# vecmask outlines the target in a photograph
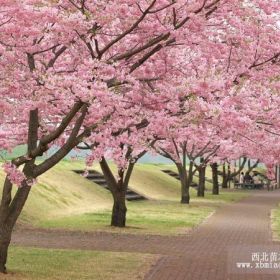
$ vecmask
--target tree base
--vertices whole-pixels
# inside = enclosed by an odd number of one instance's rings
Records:
[[[5,227],[6,229],[6,225],[1,224],[0,227],[0,228],[2,227],[2,232],[0,232],[0,273],[5,274],[7,274],[6,264],[7,262],[8,250],[11,238],[11,231],[7,231],[3,230]]]
[[[6,266],[2,267],[4,266],[1,267],[0,265],[0,273],[3,274],[7,274],[7,271]]]
[[[117,220],[113,220],[115,221],[111,221],[111,226],[113,227],[117,227],[122,228],[126,227],[126,222],[122,220],[121,221]]]
[[[181,200],[181,204],[189,204],[190,200],[190,197],[182,197]]]
[[[122,228],[126,226],[126,215],[127,209],[125,204],[125,200],[124,200],[120,202],[119,201],[115,201],[113,209],[111,222],[111,226]]]

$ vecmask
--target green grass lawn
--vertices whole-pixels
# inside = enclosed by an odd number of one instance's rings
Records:
[[[8,263],[9,275],[0,275],[0,280],[89,280],[123,280],[144,279],[145,274],[158,257],[154,255],[134,253],[112,252],[81,251],[75,250],[59,250],[15,247],[11,247],[10,251],[10,255]]]
[[[124,232],[142,234],[172,234],[183,233],[202,222],[205,218],[216,209],[213,207],[202,206],[195,203],[190,205],[181,205],[180,203],[169,201],[140,201],[138,202],[132,202],[128,203],[127,222],[128,227],[124,229],[111,228],[110,226],[111,213],[111,209],[100,211],[68,216],[55,219],[43,220],[38,223],[37,226],[47,228],[61,228],[75,230],[83,230],[90,231],[95,230]]]
[[[218,204],[233,202],[238,201],[250,195],[250,191],[248,190],[234,190],[230,191],[224,190],[220,190],[220,194],[218,195],[212,195],[211,191],[207,192],[205,192],[205,198],[193,197],[193,201],[197,202],[206,203],[220,203]]]
[[[280,206],[279,204],[277,208],[272,210],[271,213],[271,222],[273,234],[273,239],[278,240],[279,242],[280,238]]]

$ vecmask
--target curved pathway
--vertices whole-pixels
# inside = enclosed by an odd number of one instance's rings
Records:
[[[280,267],[278,274],[263,274],[229,273],[227,265],[231,247],[240,248],[246,253],[251,254],[246,248],[256,248],[253,246],[274,246],[278,244],[273,242],[270,227],[270,212],[280,201],[280,190],[271,192],[263,191],[256,191],[252,196],[235,203],[224,205],[204,223],[197,228],[183,236],[153,236],[96,232],[96,233],[56,230],[21,229],[14,232],[12,243],[17,245],[52,248],[98,250],[124,252],[139,252],[163,255],[160,259],[147,274],[146,280],[213,280],[261,280],[280,279]]]

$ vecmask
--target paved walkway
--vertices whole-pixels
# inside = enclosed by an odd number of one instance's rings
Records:
[[[280,190],[271,192],[263,191],[255,192],[253,195],[239,202],[223,206],[203,224],[185,236],[180,236],[174,237],[133,235],[125,234],[68,232],[56,230],[39,230],[29,229],[16,231],[13,237],[13,244],[51,248],[79,249],[113,251],[142,252],[163,255],[160,259],[147,274],[146,280],[244,280],[261,280],[280,279],[280,273],[277,275],[267,275],[259,273],[255,275],[243,274],[229,274],[227,269],[228,251],[231,246],[235,246],[273,245],[270,227],[270,210],[276,206],[280,201]]]
[[[227,270],[228,250],[231,246],[254,246],[259,245],[266,246],[273,245],[270,227],[270,212],[280,200],[280,192],[279,190],[272,192],[258,192],[252,196],[239,202],[225,206],[220,209],[193,233],[190,239],[183,246],[184,253],[180,256],[169,256],[162,260],[150,273],[147,279],[174,280],[235,280],[280,279],[280,273],[278,275],[270,275],[258,274],[254,275],[242,274],[228,274]]]

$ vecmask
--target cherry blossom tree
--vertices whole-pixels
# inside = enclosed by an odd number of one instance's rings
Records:
[[[279,1],[257,0],[246,1],[206,0],[192,1],[174,0],[135,0],[111,1],[63,0],[48,1],[44,0],[0,0],[0,37],[1,101],[0,150],[10,150],[21,144],[27,144],[27,153],[4,164],[4,168],[7,174],[3,189],[0,211],[0,272],[6,272],[7,252],[13,228],[25,204],[32,186],[38,177],[53,167],[74,148],[86,141],[94,144],[103,142],[102,135],[113,135],[117,132],[128,131],[125,121],[140,100],[148,100],[145,104],[166,104],[166,109],[157,110],[155,118],[165,117],[167,112],[179,113],[178,101],[184,99],[190,92],[202,98],[205,94],[218,99],[221,92],[225,104],[239,103],[234,99],[236,89],[247,98],[252,93],[276,89],[275,70],[279,63],[279,32],[276,26]],[[58,147],[57,151],[41,162],[35,160],[53,147]],[[212,65],[211,71],[201,79],[196,76],[207,65]],[[97,149],[91,149],[96,159],[105,152]],[[252,109],[248,112],[251,120],[256,121],[256,111]],[[13,184],[17,185],[16,194],[12,195]],[[112,148],[116,150],[120,142],[116,141]],[[181,68],[184,59],[187,63],[185,68]],[[189,69],[190,79],[184,77]],[[179,90],[183,82],[184,91]],[[179,91],[183,93],[178,100]]]
[[[187,3],[180,1],[155,0],[151,1],[104,1],[64,0],[54,1],[34,0],[16,1],[2,0],[0,20],[1,36],[0,40],[1,94],[1,149],[11,149],[20,144],[27,144],[27,153],[4,165],[7,175],[4,186],[0,209],[0,272],[6,272],[7,250],[10,242],[12,230],[24,206],[32,185],[37,178],[56,164],[68,153],[87,138],[100,133],[104,129],[109,129],[113,133],[119,125],[116,117],[113,127],[104,126],[109,120],[113,119],[116,112],[118,117],[120,111],[126,111],[127,107],[121,102],[124,95],[129,96],[135,104],[142,96],[143,88],[150,87],[152,82],[165,72],[165,52],[175,47],[179,41],[192,46],[192,40],[184,42],[192,34],[196,37],[195,24],[201,21],[200,32],[206,27],[205,20],[210,20],[220,5],[227,6],[219,1],[191,1]],[[54,146],[59,148],[55,153],[42,162],[36,163],[37,158]],[[14,197],[12,195],[13,183],[19,186]],[[22,165],[22,172],[18,169]]]
[[[118,4],[114,1],[109,2],[61,1],[1,1],[1,97],[1,105],[3,118],[1,128],[1,149],[11,149],[17,145],[26,143],[28,147],[26,155],[15,159],[10,163],[5,163],[5,169],[8,173],[4,186],[0,210],[0,272],[6,272],[5,263],[12,230],[29,194],[32,184],[36,178],[54,166],[70,151],[110,118],[116,110],[121,94],[114,94],[112,89],[128,82],[131,86],[127,94],[137,91],[141,83],[138,76],[133,73],[166,45],[171,45],[176,37],[169,38],[174,27],[168,27],[163,24],[170,3],[165,1],[137,2]],[[35,163],[36,158],[46,152],[53,145],[60,146],[59,150],[40,164]],[[188,20],[178,14],[178,29]],[[20,185],[14,197],[11,196],[13,183]],[[16,168],[24,165],[22,173]],[[146,71],[152,66],[145,66]]]
[[[126,131],[117,131],[106,135],[104,134],[94,138],[95,140],[100,139],[100,142],[91,145],[87,144],[83,148],[91,149],[92,153],[87,158],[87,166],[90,167],[94,161],[98,161],[110,190],[113,197],[113,204],[111,222],[111,226],[121,227],[125,227],[126,223],[126,214],[127,210],[126,203],[126,194],[130,179],[135,165],[140,158],[145,155],[148,150],[150,145],[154,142],[149,131],[147,122],[143,121],[139,123],[133,122],[141,116],[133,114],[130,119]],[[109,158],[115,166],[113,166],[108,163]]]

